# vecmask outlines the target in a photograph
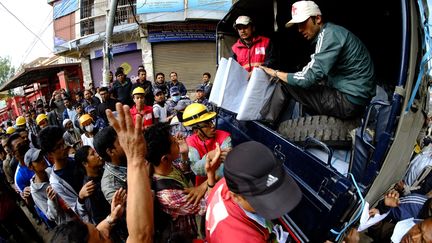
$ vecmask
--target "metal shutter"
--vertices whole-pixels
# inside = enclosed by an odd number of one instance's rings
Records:
[[[182,42],[168,43],[152,43],[154,70],[155,74],[161,72],[165,74],[165,80],[170,82],[169,73],[172,71],[177,72],[179,81],[183,82],[188,91],[195,91],[196,86],[202,82],[202,74],[205,72],[209,72],[212,76],[211,82],[212,81],[216,70],[216,44],[213,42]]]

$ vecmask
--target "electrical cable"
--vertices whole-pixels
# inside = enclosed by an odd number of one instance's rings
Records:
[[[333,229],[330,230],[330,232],[337,235],[336,240],[337,241],[339,241],[340,238],[351,225],[357,221],[360,217],[365,206],[365,200],[357,183],[352,173],[348,173],[352,179],[354,185],[358,193],[361,203],[360,208],[357,213],[354,217],[353,220],[349,221],[346,225],[341,231],[337,231]]]
[[[14,14],[1,2],[0,1],[0,5],[19,22],[31,33],[37,38],[38,38],[45,47],[51,52],[52,52],[52,51],[44,41],[28,27]]]

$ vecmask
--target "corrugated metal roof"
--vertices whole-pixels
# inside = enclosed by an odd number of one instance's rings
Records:
[[[9,90],[18,87],[30,84],[36,82],[36,81],[51,75],[56,74],[61,71],[68,67],[80,67],[81,63],[69,63],[65,64],[57,64],[45,66],[39,66],[35,67],[25,68],[9,80],[4,83],[0,86],[0,92],[5,90]]]

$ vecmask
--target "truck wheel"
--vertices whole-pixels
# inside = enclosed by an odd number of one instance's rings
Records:
[[[279,125],[278,132],[284,137],[301,145],[304,144],[307,137],[313,137],[330,146],[337,147],[350,147],[351,145],[352,139],[349,132],[359,126],[360,126],[360,119],[350,120],[342,120],[334,117],[330,117],[325,115],[315,116],[302,117],[285,121]]]

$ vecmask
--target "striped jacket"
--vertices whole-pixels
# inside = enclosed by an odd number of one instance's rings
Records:
[[[370,100],[375,94],[375,80],[374,67],[369,52],[359,38],[343,27],[330,23],[325,23],[314,41],[316,44],[315,51],[311,56],[311,60],[301,71],[294,73],[288,73],[288,84],[305,88],[309,87],[321,81],[326,81],[327,85],[338,90],[347,95],[348,100],[353,103],[359,105],[367,105]]]

